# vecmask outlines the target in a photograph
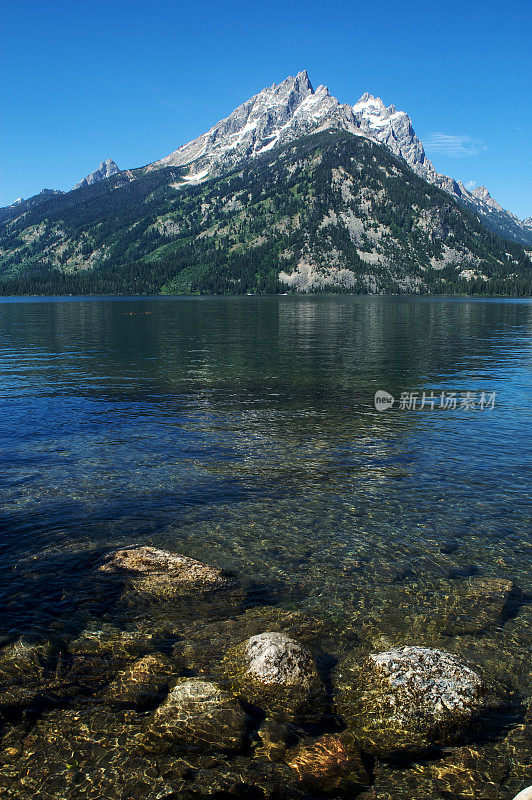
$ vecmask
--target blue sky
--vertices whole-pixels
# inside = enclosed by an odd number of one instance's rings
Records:
[[[44,187],[68,189],[109,155],[123,169],[157,160],[204,131],[262,88],[306,68],[314,85],[324,83],[339,100],[354,103],[366,89],[409,113],[436,167],[445,174],[487,186],[495,199],[522,218],[532,216],[532,3],[528,0],[448,2],[352,2],[208,2],[197,3],[78,0],[18,0],[5,5],[2,14],[2,109],[0,206],[36,193]]]

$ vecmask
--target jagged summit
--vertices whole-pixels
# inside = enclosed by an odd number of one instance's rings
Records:
[[[195,184],[233,170],[280,146],[325,129],[343,130],[369,139],[385,147],[397,157],[404,160],[417,175],[450,194],[478,214],[486,225],[497,233],[515,241],[532,244],[532,218],[522,221],[501,206],[483,186],[470,191],[461,182],[439,173],[429,159],[407,113],[397,109],[395,105],[388,105],[378,96],[365,92],[353,106],[343,103],[329,93],[327,86],[319,85],[315,90],[306,69],[264,89],[239,106],[227,117],[221,120],[208,131],[187,144],[181,146],[167,156],[139,170],[122,172],[125,181],[129,182],[146,173],[166,167],[184,167],[179,178],[172,177],[172,186],[178,188],[187,184]],[[100,167],[77,184],[76,189],[89,186],[121,171],[113,160],[107,158]]]
[[[426,156],[422,143],[415,134],[411,120],[404,111],[398,111],[394,105],[386,106],[382,99],[366,92],[352,108],[363,132],[386,146],[396,155],[404,159],[416,173],[434,183],[437,173],[433,166]]]
[[[288,88],[292,87],[301,93],[314,93],[314,89],[310,80],[307,69],[299,71],[295,76],[289,76],[279,84],[273,84],[269,87],[270,91],[274,91],[277,89]]]
[[[396,156],[403,159],[421,177],[473,207],[492,229],[514,240],[527,241],[531,239],[530,228],[504,209],[487,193],[471,192],[462,183],[439,173],[430,161],[407,113],[399,110],[393,105],[386,106],[381,98],[367,92],[352,106],[342,103],[331,95],[327,87],[320,84],[315,90],[305,69],[277,84],[272,84],[244,103],[202,135],[158,161],[147,166],[148,171],[171,166],[187,167],[184,182],[197,183],[231,170],[243,163],[302,136],[327,128],[345,130],[353,134],[366,137],[383,145]]]
[[[489,206],[489,207],[498,211],[503,211],[502,207],[490,194],[486,187],[482,186],[478,186],[471,191],[472,195],[482,202]]]
[[[110,177],[115,174],[121,171],[112,159],[108,158],[106,160],[101,162],[98,169],[88,175],[75,186],[74,189],[82,188],[93,184]]]
[[[207,132],[191,142],[179,148],[164,159],[149,165],[149,170],[170,166],[191,166],[186,179],[195,182],[232,168],[242,161],[265,153],[277,146],[327,126],[348,130],[353,133],[360,133],[352,109],[332,97],[326,86],[318,86],[315,91],[305,70],[263,90],[241,105]]]
[[[405,160],[418,175],[469,205],[482,216],[484,223],[501,235],[517,241],[532,241],[531,226],[521,221],[514,215],[505,209],[491,196],[486,188],[481,186],[471,191],[461,182],[439,173],[427,156],[422,143],[415,133],[411,119],[404,111],[398,111],[394,105],[386,106],[382,99],[366,92],[352,108],[362,133],[386,146],[395,155]]]

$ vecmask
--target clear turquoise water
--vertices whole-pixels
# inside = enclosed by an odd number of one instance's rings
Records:
[[[289,296],[272,298],[46,298],[0,300],[1,591],[4,608],[0,621],[5,639],[86,623],[80,589],[98,557],[112,547],[132,543],[153,544],[235,570],[255,586],[253,603],[269,602],[370,628],[369,636],[405,643],[421,635],[415,620],[431,614],[428,598],[450,591],[469,576],[512,579],[525,593],[531,589],[532,541],[530,492],[532,375],[530,358],[532,309],[530,301],[410,298]],[[532,695],[529,670],[531,617],[525,603],[516,618],[479,638],[453,638],[447,646],[482,661],[488,649],[501,674],[510,673],[523,697]],[[383,388],[397,397],[404,391],[497,392],[492,411],[375,411],[372,395]]]

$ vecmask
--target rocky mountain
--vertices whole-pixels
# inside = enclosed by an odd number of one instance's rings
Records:
[[[345,130],[354,135],[366,137],[383,145],[396,156],[403,159],[419,176],[449,193],[477,213],[488,228],[510,240],[532,245],[532,223],[521,220],[498,204],[483,186],[470,191],[460,182],[438,173],[427,157],[422,143],[416,135],[410,117],[392,105],[387,107],[381,98],[366,93],[352,106],[341,103],[323,85],[314,90],[306,70],[277,84],[265,89],[243,104],[201,136],[141,170],[129,170],[123,173],[123,183],[129,182],[142,174],[172,166],[186,167],[185,182],[192,184],[216,177],[235,168],[240,164],[303,136],[326,129]],[[117,174],[119,169],[113,160],[107,158],[100,167],[77,184],[76,189],[86,187]]]
[[[359,127],[350,106],[342,104],[331,95],[325,86],[319,86],[315,91],[305,70],[279,84],[265,89],[243,104],[201,136],[147,167],[147,171],[172,166],[187,166],[186,180],[195,183],[231,170],[244,161],[256,157],[302,136],[330,127],[346,130],[356,135],[360,134]]]
[[[426,156],[423,145],[414,132],[411,120],[405,112],[397,110],[393,105],[386,107],[382,99],[365,92],[360,99],[353,107],[353,111],[358,124],[362,131],[368,136],[381,143],[397,156],[403,158],[416,173],[432,183],[436,183],[437,174],[433,166]]]
[[[410,292],[531,294],[532,290],[532,264],[522,248],[489,232],[476,216],[446,192],[417,176],[407,164],[370,138],[327,127],[247,158],[231,171],[194,183],[188,165],[121,173],[87,187],[50,198],[36,205],[20,204],[0,226],[0,292],[7,294],[161,293],[334,292]]]
[[[411,120],[405,112],[397,110],[393,105],[386,107],[381,98],[366,93],[351,107],[338,101],[325,86],[319,86],[315,91],[305,70],[279,84],[265,89],[232,112],[230,116],[216,124],[208,132],[147,167],[149,171],[169,166],[188,166],[187,181],[198,182],[232,169],[244,161],[309,133],[329,128],[343,130],[370,138],[384,145],[395,155],[403,159],[421,177],[448,192],[480,214],[485,224],[492,230],[514,241],[532,244],[530,228],[496,202],[485,189],[469,192],[461,182],[438,173],[426,155],[423,145],[415,133]]]
[[[158,161],[138,169],[121,171],[111,159],[65,194],[51,190],[0,211],[0,291],[132,292],[291,291],[423,292],[444,291],[523,293],[532,291],[529,256],[521,244],[532,240],[532,227],[502,209],[482,186],[469,193],[461,184],[436,172],[407,114],[366,93],[353,107],[339,102],[323,85],[314,90],[306,71],[261,91],[200,137]],[[504,230],[505,240],[493,234]]]
[[[120,170],[116,164],[112,159],[108,158],[100,163],[99,168],[88,175],[78,183],[75,185],[74,189],[78,189],[86,187],[117,174]]]
[[[470,192],[461,182],[438,173],[431,162],[427,157],[422,143],[415,134],[411,120],[405,112],[397,110],[393,105],[386,107],[382,99],[366,93],[360,99],[353,107],[356,118],[363,132],[380,142],[396,155],[404,159],[415,172],[426,180],[450,193],[460,201],[466,203],[480,215],[486,225],[492,230],[512,240],[532,244],[532,237],[528,226],[514,215],[500,206],[490,195],[486,187],[478,187]]]
[[[9,206],[0,208],[0,224],[3,220],[18,216],[23,216],[27,210],[35,208],[48,200],[52,197],[55,197],[63,194],[62,190],[44,188],[40,193],[25,200],[21,198]]]

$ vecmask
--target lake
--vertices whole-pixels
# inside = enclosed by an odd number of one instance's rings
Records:
[[[152,764],[126,743],[108,753],[105,734],[86,737],[74,717],[120,741],[113,725],[123,731],[140,730],[144,711],[109,711],[98,695],[118,667],[108,659],[89,668],[101,678],[65,672],[80,649],[72,646],[88,630],[145,630],[147,639],[142,652],[181,653],[184,674],[203,674],[221,659],[231,616],[236,636],[287,627],[321,654],[325,672],[351,652],[414,644],[441,647],[485,668],[513,697],[506,725],[475,747],[465,770],[479,794],[468,794],[433,761],[369,768],[374,789],[361,790],[361,797],[388,797],[405,798],[446,797],[510,798],[531,781],[532,722],[523,723],[526,703],[531,701],[532,559],[531,495],[532,302],[526,301],[449,298],[347,297],[17,298],[0,300],[1,394],[1,634],[3,643],[53,641],[53,651],[37,677],[3,679],[9,690],[33,687],[32,701],[10,700],[6,735],[11,753],[0,770],[0,784],[15,797],[130,797],[123,788],[123,765],[131,758],[132,796],[155,797],[174,779],[150,774]],[[204,608],[123,608],[90,585],[96,564],[109,550],[134,544],[154,545],[236,573],[247,586],[242,608]],[[232,759],[193,766],[207,783],[223,770],[249,770],[249,754],[236,764]],[[396,399],[391,409],[375,410],[374,394],[384,389]],[[511,603],[493,596],[511,581]],[[441,408],[441,395],[457,397],[457,408]],[[464,747],[441,756],[449,759],[464,757]],[[157,642],[149,644],[147,630],[158,631]],[[189,792],[186,774],[176,779]]]

